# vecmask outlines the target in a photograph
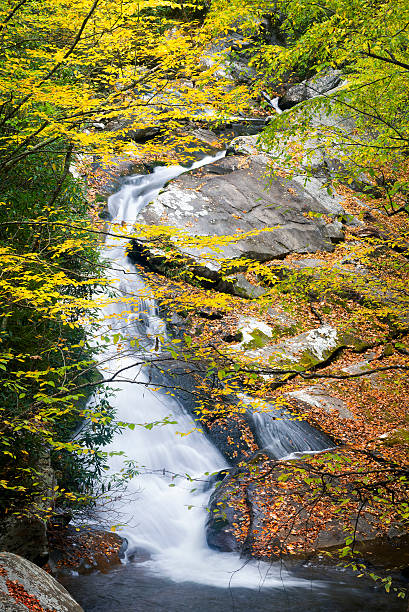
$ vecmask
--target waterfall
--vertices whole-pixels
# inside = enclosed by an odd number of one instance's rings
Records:
[[[275,110],[277,114],[282,114],[283,112],[281,108],[279,106],[279,97],[277,97],[271,98],[266,92],[262,91],[261,93],[263,98],[264,98],[271,107]]]
[[[120,347],[110,346],[104,358],[104,374],[107,378],[122,367],[124,374],[113,385],[116,391],[110,402],[116,408],[118,420],[140,424],[169,419],[178,422],[148,429],[140,425],[117,434],[105,451],[121,451],[140,466],[140,475],[130,480],[126,494],[118,504],[119,520],[123,525],[117,531],[128,540],[128,559],[141,564],[150,571],[178,581],[188,581],[225,587],[229,585],[258,588],[261,578],[266,586],[281,585],[285,574],[287,586],[301,581],[287,575],[284,569],[265,564],[243,562],[237,555],[209,550],[205,539],[206,507],[209,499],[208,474],[216,473],[227,467],[226,461],[205,435],[195,430],[195,422],[178,401],[162,390],[153,390],[148,384],[148,372],[141,362],[159,357],[155,350],[156,338],[166,341],[166,325],[160,318],[153,294],[126,256],[126,239],[108,237],[104,254],[111,267],[109,275],[119,298],[104,308],[103,316],[107,334],[119,333],[121,337]],[[141,209],[156,197],[167,182],[189,169],[181,166],[157,167],[152,174],[128,177],[120,190],[109,198],[108,204],[113,224],[124,224],[131,227]],[[255,418],[255,423],[266,446],[278,438],[276,422],[264,414]],[[311,449],[304,438],[282,446],[276,452],[281,456],[297,450]],[[110,473],[119,472],[123,467],[124,457],[113,454],[110,460]],[[206,157],[193,165],[193,169],[214,161],[224,155],[220,153],[214,157]],[[138,344],[138,348],[132,348],[132,340]]]
[[[286,407],[277,407],[263,400],[252,398],[244,394],[239,394],[240,399],[247,405],[252,413],[253,426],[257,436],[258,443],[263,449],[268,451],[270,456],[275,459],[286,459],[303,452],[312,453],[333,447],[333,443],[327,435],[315,429],[306,422],[295,418]]]

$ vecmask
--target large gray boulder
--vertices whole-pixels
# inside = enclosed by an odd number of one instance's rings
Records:
[[[323,385],[312,385],[287,393],[286,395],[290,400],[294,400],[296,405],[305,413],[312,408],[321,408],[325,413],[338,415],[339,418],[351,420],[355,418],[352,412],[347,407],[346,402],[331,394],[331,390]]]
[[[296,365],[300,369],[308,368],[324,362],[341,347],[345,345],[345,341],[342,335],[333,327],[329,325],[324,325],[293,336],[280,343],[274,344],[262,343],[263,335],[266,340],[273,337],[273,328],[269,333],[268,326],[254,320],[251,322],[242,321],[243,339],[239,346],[239,350],[248,350],[247,354],[257,359],[264,359],[273,367],[293,369]]]
[[[337,219],[345,213],[338,198],[327,194],[311,185],[304,186],[298,182],[275,177],[267,187],[265,174],[267,170],[265,157],[256,155],[246,158],[233,155],[185,175],[171,182],[156,199],[143,210],[138,217],[138,221],[150,225],[165,225],[175,227],[192,236],[230,236],[253,232],[261,232],[256,235],[249,235],[223,246],[221,253],[217,255],[211,249],[183,247],[181,251],[184,257],[211,272],[217,273],[219,267],[217,258],[234,259],[243,257],[265,262],[277,258],[282,258],[291,253],[311,253],[324,250],[332,251],[335,243],[343,238],[342,225]],[[160,254],[156,249],[155,257],[160,259]],[[309,216],[309,212],[320,213]]]
[[[29,561],[12,553],[2,552],[0,556],[0,612],[27,612],[27,608],[39,612],[83,612],[83,609],[79,606],[62,585],[42,569]]]

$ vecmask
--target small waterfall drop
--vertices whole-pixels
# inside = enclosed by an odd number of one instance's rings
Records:
[[[267,93],[263,91],[262,96],[267,102],[276,112],[278,114],[282,114],[283,112],[281,108],[279,106],[279,99],[281,98],[277,97],[271,98]]]
[[[296,418],[288,407],[277,407],[259,399],[252,398],[243,393],[238,395],[245,405],[249,406],[252,412],[252,419],[260,447],[268,451],[270,456],[275,459],[286,459],[299,453],[312,453],[334,447],[332,440],[323,433],[315,429],[305,421]]]

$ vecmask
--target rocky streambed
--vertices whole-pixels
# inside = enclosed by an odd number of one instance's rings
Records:
[[[161,290],[165,305],[156,312],[144,296],[144,325],[150,329],[159,314],[166,321],[170,337],[182,339],[187,332],[194,344],[204,338],[231,360],[255,365],[262,377],[224,396],[223,413],[213,399],[203,412],[203,396],[191,391],[206,382],[201,394],[207,397],[219,386],[214,384],[214,373],[205,360],[195,362],[159,353],[160,365],[150,364],[149,381],[178,388],[172,407],[184,421],[187,414],[203,427],[218,456],[212,454],[213,476],[201,493],[208,500],[210,486],[217,485],[208,502],[208,515],[194,515],[200,532],[216,555],[198,547],[192,557],[193,532],[191,518],[182,514],[191,534],[171,551],[178,550],[178,570],[174,564],[174,553],[145,552],[131,532],[127,569],[111,576],[110,581],[123,580],[124,592],[130,593],[130,578],[136,568],[144,576],[153,566],[172,575],[180,593],[188,593],[187,582],[216,581],[231,570],[224,566],[215,575],[209,568],[238,557],[270,561],[286,557],[292,572],[309,558],[317,563],[323,550],[331,552],[344,544],[352,528],[366,562],[379,564],[392,554],[395,568],[406,566],[404,533],[397,524],[383,531],[374,507],[360,508],[361,496],[347,475],[339,486],[351,496],[346,512],[332,515],[335,488],[330,477],[316,496],[323,468],[333,462],[344,472],[374,460],[351,447],[367,439],[371,450],[384,443],[384,437],[405,416],[395,412],[393,424],[388,420],[371,421],[359,401],[351,401],[351,388],[358,399],[364,385],[368,396],[388,393],[390,381],[372,372],[376,365],[396,358],[394,345],[387,355],[377,331],[352,324],[342,309],[363,299],[388,301],[391,294],[366,283],[375,270],[363,270],[354,254],[361,243],[359,233],[365,225],[358,206],[342,193],[326,194],[318,177],[305,187],[301,181],[275,178],[270,189],[265,185],[269,159],[251,136],[233,141],[230,155],[175,177],[139,214],[137,222],[175,228],[192,237],[237,234],[235,241],[223,246],[221,253],[172,244],[172,258],[168,258],[169,244],[143,239],[134,240],[129,255],[143,279]],[[99,578],[69,581],[70,586],[92,610],[105,604],[99,594],[86,594],[88,583],[96,590]],[[363,375],[336,384],[332,378],[314,379],[335,365],[342,372]],[[289,287],[319,286],[296,301]],[[207,606],[209,601],[222,602],[222,590],[209,590],[203,595]],[[247,404],[242,392],[264,399],[262,409]],[[136,402],[129,406],[129,391],[123,398],[129,420],[135,417]],[[191,307],[176,308],[182,292],[191,296]],[[361,605],[347,598],[334,609],[345,610]],[[127,194],[135,184],[148,202],[141,180],[130,178]],[[170,530],[173,519],[160,515],[160,530]],[[280,299],[274,291],[275,283],[288,284]],[[145,443],[129,441],[138,458]],[[128,196],[118,200],[122,209],[130,210]],[[131,510],[142,520],[140,505]],[[238,583],[235,592],[243,604]],[[263,380],[270,395],[263,395]],[[149,605],[162,605],[154,597]],[[274,588],[267,580],[268,594]],[[321,609],[316,601],[310,608]],[[166,455],[172,461],[168,445]],[[158,505],[150,513],[156,516]]]
[[[386,566],[403,587],[408,564],[406,527],[392,514],[387,520],[367,491],[375,484],[361,475],[378,471],[385,461],[409,455],[409,435],[404,402],[409,386],[399,370],[400,358],[409,351],[407,307],[399,274],[401,243],[397,226],[373,210],[360,195],[363,185],[369,193],[368,176],[326,190],[343,153],[334,148],[328,155],[318,140],[307,141],[308,161],[298,149],[297,134],[290,138],[300,170],[290,178],[280,167],[280,150],[266,151],[257,135],[238,136],[228,143],[226,154],[192,168],[162,169],[146,164],[147,175],[126,176],[133,164],[127,159],[118,160],[124,172],[111,171],[111,184],[120,191],[108,207],[108,220],[130,227],[133,222],[164,228],[154,239],[135,238],[131,245],[108,243],[109,255],[121,280],[115,287],[128,301],[107,314],[120,320],[111,326],[128,341],[136,338],[156,356],[133,377],[145,389],[152,385],[178,388],[171,400],[164,392],[135,391],[129,380],[120,380],[115,402],[119,417],[130,422],[175,418],[177,423],[161,430],[126,432],[109,450],[123,450],[130,459],[144,468],[131,485],[122,535],[129,543],[124,565],[117,554],[120,543],[115,535],[112,552],[96,559],[91,546],[75,567],[87,576],[65,575],[62,580],[87,612],[126,608],[132,610],[225,610],[231,603],[234,609],[336,611],[405,609],[407,605],[386,595],[381,584],[355,578],[350,570],[337,571],[322,553],[335,553],[353,537],[356,558],[370,568]],[[48,575],[25,561],[2,553],[0,560],[0,600],[7,610],[22,610],[34,604],[42,610],[82,610]],[[342,73],[332,70],[286,88],[273,101],[265,91],[261,93],[278,114],[317,96],[331,96],[342,84]],[[212,65],[224,57],[221,73],[233,81],[252,82],[251,49],[237,52],[241,37],[210,50],[202,63]],[[116,130],[121,138],[143,143],[160,135],[160,125],[133,130],[119,118],[108,124],[96,123],[94,129]],[[219,133],[212,132],[204,116],[186,125],[194,141],[217,149]],[[242,128],[235,117],[223,134],[258,132],[265,120],[254,117]],[[159,349],[163,338],[188,342],[177,358]],[[53,549],[52,570],[72,557],[59,542]],[[260,25],[267,44],[285,44],[267,22]],[[320,117],[316,121],[335,121],[341,130],[354,129],[349,117]],[[131,369],[139,359],[130,351],[121,365]],[[229,367],[242,375],[238,383],[228,378]],[[197,347],[199,358],[194,360],[190,346]],[[111,469],[121,469],[122,463],[113,461]],[[207,355],[202,352],[206,344],[213,348]],[[129,296],[135,315],[129,316]]]
[[[206,434],[190,434],[183,443],[175,443],[176,431],[169,427],[170,438],[126,436],[114,442],[134,461],[149,467],[132,489],[133,502],[127,506],[129,526],[121,533],[129,542],[125,566],[112,570],[111,556],[95,566],[92,546],[78,566],[87,572],[96,567],[110,573],[63,579],[87,612],[98,611],[129,601],[138,575],[141,602],[132,602],[133,610],[160,609],[165,602],[152,591],[160,587],[168,594],[167,609],[225,609],[226,585],[232,580],[237,609],[248,609],[261,580],[265,593],[257,599],[258,609],[270,609],[273,595],[277,611],[283,604],[279,583],[284,579],[287,601],[301,609],[307,583],[311,585],[308,609],[358,610],[370,600],[371,609],[403,609],[368,582],[362,588],[348,575],[348,589],[322,559],[322,551],[333,553],[353,534],[356,549],[367,564],[399,571],[407,567],[405,529],[392,519],[387,529],[372,502],[362,504],[362,492],[353,474],[358,468],[377,469],[377,456],[387,448],[406,453],[406,415],[392,389],[396,383],[393,378],[406,332],[405,304],[392,275],[380,273],[379,262],[394,249],[367,249],[366,236],[394,236],[397,230],[385,220],[368,213],[366,203],[344,187],[329,192],[325,189],[334,159],[323,159],[319,145],[309,181],[300,157],[300,172],[289,179],[255,134],[233,138],[225,153],[189,168],[148,168],[151,174],[110,179],[120,191],[110,199],[108,215],[112,222],[162,227],[154,239],[138,238],[131,245],[108,243],[116,271],[125,271],[117,290],[127,296],[133,295],[136,315],[124,324],[121,302],[114,309],[122,330],[155,351],[160,365],[148,364],[140,382],[178,389],[172,402],[160,392],[154,398],[136,392],[124,382],[115,400],[120,418],[131,421],[172,416],[186,429],[200,427]],[[339,73],[291,88],[278,102],[283,110],[339,85]],[[186,345],[177,358],[150,345],[152,338],[165,334],[171,342],[189,337],[201,358],[194,360]],[[184,472],[203,483],[195,495],[186,494],[184,483],[177,480],[175,494],[169,497],[169,485]],[[225,377],[226,363],[252,374],[233,384]],[[215,145],[218,135],[208,130],[196,131],[194,137]],[[52,555],[57,564],[66,557],[59,546]],[[343,495],[349,502],[341,513],[336,507]],[[276,561],[286,559],[285,576]],[[202,352],[205,344],[213,347],[208,355]],[[197,607],[198,588],[204,605]],[[307,569],[306,560],[320,569]],[[395,316],[386,312],[392,302]],[[378,319],[379,305],[386,310]],[[153,299],[159,287],[159,304]],[[342,475],[331,472],[334,464]],[[224,372],[219,383],[218,369]]]
[[[317,473],[331,460],[343,469],[372,461],[351,447],[366,440],[372,452],[391,443],[391,436],[405,429],[404,413],[394,410],[393,418],[377,418],[385,403],[375,407],[376,424],[366,410],[366,401],[390,395],[391,379],[373,371],[379,365],[396,362],[397,351],[392,340],[388,352],[378,330],[351,323],[346,314],[363,300],[391,300],[391,286],[367,283],[376,271],[363,267],[355,254],[365,223],[358,205],[342,193],[328,194],[321,190],[323,179],[315,178],[306,187],[302,181],[277,177],[267,186],[269,158],[252,135],[233,140],[228,157],[209,162],[205,167],[179,172],[160,192],[149,196],[149,176],[121,179],[127,195],[112,200],[111,217],[127,209],[127,223],[134,218],[129,203],[138,199],[139,223],[173,227],[191,237],[237,235],[219,251],[172,245],[172,260],[167,255],[168,244],[139,239],[132,242],[128,260],[121,245],[110,245],[116,266],[124,266],[124,296],[133,294],[141,314],[126,323],[130,336],[163,333],[165,322],[169,338],[182,339],[188,333],[194,345],[204,340],[241,367],[251,364],[260,374],[223,396],[222,412],[216,394],[223,391],[223,384],[215,384],[215,374],[222,361],[190,360],[156,352],[161,367],[151,363],[144,375],[153,384],[179,387],[172,401],[160,392],[155,399],[123,383],[117,397],[119,417],[133,422],[165,417],[170,410],[186,431],[198,424],[206,433],[175,444],[176,431],[167,430],[168,442],[147,431],[145,437],[134,439],[133,431],[114,442],[131,458],[150,467],[141,480],[135,479],[134,501],[127,507],[129,526],[121,533],[129,542],[125,565],[105,566],[102,573],[61,578],[86,612],[106,610],[129,601],[138,586],[138,600],[133,599],[131,610],[161,609],[166,601],[167,609],[226,609],[227,583],[232,580],[234,605],[242,610],[256,604],[260,610],[305,605],[306,599],[310,610],[332,609],[345,612],[370,604],[372,610],[402,609],[402,603],[392,600],[371,582],[356,581],[349,572],[344,585],[339,574],[320,558],[323,550],[331,552],[344,545],[352,527],[366,563],[398,569],[406,567],[404,532],[396,524],[383,531],[371,507],[360,509],[361,499],[350,482],[342,481],[342,494],[349,487],[351,503],[343,514],[331,515],[334,487],[329,479],[317,500]],[[203,471],[212,473],[192,496],[182,481],[171,480],[185,471],[203,481]],[[337,372],[364,374],[356,379],[340,381],[313,378],[336,364]],[[316,287],[295,300],[292,288]],[[164,305],[158,307],[151,299],[159,286]],[[190,307],[178,307],[180,295],[190,295]],[[394,321],[393,333],[403,333],[405,320]],[[201,394],[191,392],[204,383]]]
[[[182,601],[197,609],[225,609],[226,581],[237,578],[232,595],[238,609],[247,610],[262,579],[264,594],[257,597],[258,610],[282,607],[281,579],[286,585],[286,601],[297,607],[304,601],[306,583],[314,587],[309,593],[309,609],[357,610],[370,600],[372,610],[403,608],[370,583],[357,582],[348,574],[348,586],[339,584],[339,575],[321,560],[322,551],[332,552],[344,544],[352,530],[364,563],[401,570],[407,566],[405,533],[399,524],[391,523],[385,531],[372,505],[361,509],[362,497],[347,472],[365,464],[372,470],[374,458],[360,452],[364,445],[374,454],[386,447],[405,449],[406,416],[391,391],[392,377],[375,370],[397,362],[399,338],[405,333],[405,317],[390,322],[389,345],[376,324],[365,326],[350,320],[350,313],[360,304],[399,302],[391,282],[367,282],[378,273],[369,260],[364,269],[356,252],[363,245],[365,208],[343,192],[328,194],[321,189],[323,180],[315,177],[306,187],[302,181],[277,177],[267,186],[269,158],[252,135],[233,140],[228,156],[191,171],[181,170],[160,192],[149,197],[149,176],[121,179],[127,195],[112,202],[113,217],[138,196],[148,203],[138,216],[137,223],[173,227],[191,237],[237,235],[219,251],[172,244],[172,259],[167,256],[168,243],[135,239],[126,259],[123,245],[111,245],[116,265],[123,266],[126,280],[120,290],[133,295],[141,313],[128,322],[130,336],[163,334],[165,321],[169,338],[183,339],[187,332],[193,343],[209,342],[226,358],[244,368],[250,364],[257,377],[233,388],[224,398],[221,412],[217,394],[223,392],[223,384],[215,384],[215,375],[224,360],[195,361],[159,353],[160,368],[151,363],[145,375],[151,383],[179,388],[172,402],[159,393],[156,400],[136,393],[123,382],[118,398],[120,417],[133,422],[172,412],[185,429],[199,424],[211,444],[187,435],[187,446],[176,444],[173,429],[169,441],[128,437],[114,441],[135,461],[144,461],[151,469],[136,486],[128,520],[159,536],[142,543],[133,528],[121,534],[129,540],[126,566],[104,567],[110,573],[62,579],[87,612],[104,610],[129,600],[137,577],[142,600],[133,603],[133,610],[159,609],[165,604],[155,591],[160,588],[172,598],[167,609],[183,610]],[[208,470],[214,475],[200,489],[200,501],[176,486],[178,497],[167,500],[169,475],[193,469],[195,477]],[[322,471],[333,461],[347,476],[334,487],[332,478],[322,479]],[[345,512],[332,515],[335,490],[351,498]],[[156,307],[145,282],[160,288],[164,306]],[[191,306],[179,308],[181,294],[190,296]],[[338,381],[324,375],[333,367],[341,377]],[[178,498],[185,508],[198,505],[194,513],[180,510]],[[276,560],[286,558],[285,577]],[[260,566],[247,567],[248,559],[256,559]],[[198,589],[204,606],[196,607]],[[316,569],[307,569],[306,560],[312,560]],[[357,378],[342,380],[344,374],[356,374]],[[202,393],[191,393],[202,384]]]

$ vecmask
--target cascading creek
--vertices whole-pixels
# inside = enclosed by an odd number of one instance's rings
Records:
[[[104,254],[111,267],[109,274],[118,299],[111,302],[103,311],[105,335],[119,334],[120,342],[109,348],[103,360],[106,379],[121,370],[114,384],[116,392],[110,403],[116,408],[118,420],[138,424],[135,428],[122,431],[105,450],[123,452],[126,458],[137,463],[140,474],[129,482],[126,495],[119,503],[120,521],[124,526],[117,530],[128,542],[128,559],[150,571],[178,581],[187,581],[216,586],[236,586],[258,588],[261,576],[265,586],[281,585],[284,573],[282,568],[254,562],[244,563],[236,554],[213,551],[206,544],[205,527],[209,497],[208,474],[217,473],[229,465],[207,437],[195,429],[196,424],[181,402],[161,390],[153,390],[150,385],[149,370],[144,364],[159,359],[158,340],[166,341],[166,323],[160,318],[153,294],[126,255],[126,239],[108,238]],[[113,225],[126,225],[131,228],[142,208],[156,197],[164,184],[189,169],[181,166],[157,167],[152,174],[128,177],[120,190],[109,198],[108,205]],[[293,452],[305,450],[319,450],[328,446],[328,441],[311,428],[303,428],[285,418],[275,421],[267,414],[254,413],[254,424],[263,446],[274,451],[278,458]],[[110,460],[110,472],[119,472],[124,466],[124,457],[113,454]],[[191,166],[196,168],[214,161],[224,155],[220,153],[213,157],[206,157]],[[147,429],[141,424],[169,421],[174,423]],[[286,585],[297,584],[303,581],[286,575]]]
[[[312,453],[333,447],[333,443],[327,435],[315,429],[306,422],[295,418],[286,408],[278,408],[245,395],[241,393],[241,398],[245,404],[252,405],[252,419],[259,446],[268,452],[273,459],[284,459],[300,452]]]

